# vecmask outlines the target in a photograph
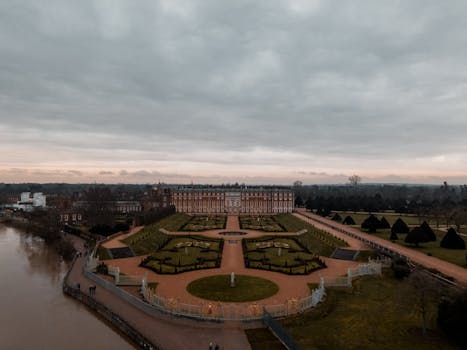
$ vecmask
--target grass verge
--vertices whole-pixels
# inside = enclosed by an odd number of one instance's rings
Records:
[[[214,301],[235,302],[244,302],[264,299],[277,293],[279,288],[276,284],[269,280],[257,277],[242,275],[235,275],[235,287],[231,287],[230,282],[231,275],[217,275],[199,279],[191,282],[187,287],[188,292],[200,298]]]

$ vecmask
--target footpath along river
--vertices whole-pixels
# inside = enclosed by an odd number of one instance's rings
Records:
[[[120,350],[134,349],[134,347],[84,306],[72,299],[63,295],[61,288],[63,279],[68,267],[53,250],[47,247],[41,239],[25,233],[18,229],[4,226],[0,224],[0,349],[7,350],[33,349],[56,350],[65,349],[69,350],[104,349]]]

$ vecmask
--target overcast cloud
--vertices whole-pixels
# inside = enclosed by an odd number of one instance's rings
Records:
[[[467,3],[463,1],[239,1],[199,1],[47,0],[17,0],[0,4],[0,181],[135,182],[215,182],[290,183],[297,179],[307,182],[344,182],[351,173],[359,173],[366,182],[467,182],[467,37],[466,33]]]

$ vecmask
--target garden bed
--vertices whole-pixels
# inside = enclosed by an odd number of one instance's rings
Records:
[[[223,243],[223,240],[211,239],[202,237],[184,236],[170,239],[162,248],[155,252],[153,252],[140,263],[140,266],[147,268],[159,274],[173,274],[202,269],[219,268],[221,263]]]

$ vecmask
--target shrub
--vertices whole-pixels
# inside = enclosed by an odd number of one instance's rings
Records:
[[[343,219],[343,224],[348,225],[355,225],[355,222],[353,218],[349,215],[348,214],[344,220]]]
[[[454,228],[451,227],[443,238],[440,243],[440,246],[444,248],[451,249],[466,249],[466,246],[464,241],[457,233]]]
[[[389,240],[390,239],[392,241],[398,240],[398,237],[396,233],[395,232],[391,232]]]
[[[381,223],[380,222],[375,215],[371,214],[369,217],[362,222],[361,227],[363,229],[367,229],[369,232],[374,233],[379,228]]]
[[[383,216],[380,221],[380,225],[379,228],[384,229],[390,229],[391,227],[391,226],[385,217]]]
[[[418,247],[419,243],[422,243],[430,241],[430,238],[426,233],[421,227],[415,227],[408,233],[405,239],[406,244],[407,243],[414,244]]]
[[[434,232],[425,220],[420,227],[427,235],[429,237],[429,241],[436,241],[436,236]]]
[[[339,213],[335,213],[332,218],[333,221],[341,222],[342,220],[341,215],[340,217]]]
[[[400,233],[409,233],[410,230],[406,223],[400,218],[398,218],[394,224],[391,229],[391,232]]]

